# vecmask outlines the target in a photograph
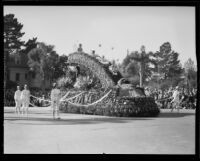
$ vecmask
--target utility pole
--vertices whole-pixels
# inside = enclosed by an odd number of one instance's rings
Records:
[[[140,67],[139,73],[140,77],[140,87],[143,87],[143,75],[144,69],[143,71],[144,66],[143,62],[146,61],[143,59],[146,59],[145,54],[145,46],[142,45],[141,47],[141,51],[140,62],[139,61]]]

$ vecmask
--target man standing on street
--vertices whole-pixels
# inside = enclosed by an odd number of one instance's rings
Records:
[[[178,88],[179,89],[177,85],[174,91],[172,96],[173,98],[171,102],[172,103],[173,103],[171,111],[172,112],[174,108],[178,108],[177,109],[179,113],[179,107],[180,109],[179,104],[180,100],[179,95],[180,95],[179,92]]]
[[[57,116],[57,119],[60,119],[59,114],[59,106],[61,97],[61,93],[59,89],[57,87],[56,83],[53,83],[53,88],[51,92],[51,105],[53,112],[53,119],[56,119]]]
[[[27,88],[27,86],[25,83],[24,88],[24,89],[21,93],[22,108],[22,114],[25,114],[25,112],[27,117],[28,115],[28,110],[30,102],[30,92]]]
[[[21,108],[21,98],[20,100],[21,93],[20,88],[21,87],[17,86],[17,90],[14,95],[15,105],[15,113],[20,114]]]

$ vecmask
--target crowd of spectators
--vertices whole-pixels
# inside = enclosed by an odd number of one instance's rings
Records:
[[[15,106],[14,96],[15,90],[13,89],[6,89],[5,92],[4,106]]]
[[[151,97],[153,97],[160,108],[170,109],[172,106],[171,102],[173,93],[175,89],[174,88],[170,88],[163,91],[147,87],[146,86],[145,91],[146,96]],[[189,92],[184,89],[180,89],[179,87],[179,93],[180,93],[179,97],[180,101],[180,108],[189,109],[194,109],[196,108],[197,96],[197,89],[193,89],[193,90]],[[50,90],[45,90],[44,93],[41,89],[35,88],[34,89],[30,89],[31,96],[32,95],[41,99],[35,99],[37,98],[31,97],[30,98],[31,105],[32,104],[36,106],[43,107],[50,105],[48,101],[44,101],[40,100],[42,99],[49,100],[50,100]],[[5,94],[4,106],[15,106],[14,95],[16,89],[6,89]]]
[[[173,93],[175,89],[175,88],[172,87],[163,91],[161,90],[154,89],[147,87],[146,86],[145,91],[146,96],[153,97],[160,108],[168,108],[168,109],[172,108],[172,104],[171,102]],[[187,90],[183,88],[179,88],[179,104],[180,108],[187,109],[194,109],[196,108],[197,96],[197,89],[194,89],[190,91],[187,91]]]

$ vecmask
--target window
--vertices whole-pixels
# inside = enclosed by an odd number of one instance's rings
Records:
[[[20,56],[18,55],[16,55],[15,58],[15,64],[21,64]]]
[[[20,79],[20,73],[16,73],[16,81],[19,81]]]
[[[25,75],[25,80],[27,80],[27,72]]]
[[[32,76],[33,80],[35,77],[35,73],[33,71]]]

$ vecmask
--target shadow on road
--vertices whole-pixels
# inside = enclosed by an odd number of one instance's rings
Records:
[[[46,114],[51,113],[50,109],[49,111],[38,111],[40,112],[36,111],[30,111],[32,110],[28,111],[32,114],[42,114],[42,115]],[[4,111],[4,114],[15,114],[15,111]]]
[[[53,120],[52,116],[50,114],[52,113],[49,111],[30,111],[30,114],[35,114],[39,116],[40,117],[31,116],[27,118],[24,115],[23,117],[14,115],[15,116],[6,116],[4,115],[4,119],[5,121],[9,121],[9,123],[20,124],[39,125],[67,125],[86,124],[90,124],[109,123],[127,123],[135,121],[144,120],[154,120],[157,118],[172,118],[190,116],[195,115],[195,112],[190,113],[186,112],[181,112],[180,110],[179,114],[177,111],[169,112],[170,111],[166,112],[166,111],[160,113],[158,117],[102,117],[95,117],[97,116],[90,118],[85,118],[87,115],[83,115],[85,116],[82,118],[73,118],[73,120],[69,113],[65,113],[65,114],[69,114],[69,118],[66,116],[64,117],[60,120]],[[14,114],[14,111],[4,111],[4,114],[10,114]],[[76,114],[74,114],[78,116],[82,117],[81,114]],[[92,115],[88,115],[88,116],[89,117],[93,116]],[[62,118],[62,113],[61,116]]]
[[[47,118],[29,117],[30,118],[22,117],[4,117],[5,122],[6,121],[9,121],[9,123],[20,124],[38,125],[68,125],[85,124],[91,124],[108,123],[126,123],[137,120],[152,120],[149,118],[125,118],[119,117],[113,118],[93,118],[75,119],[70,119],[65,118],[60,120],[53,120],[53,118]]]
[[[158,117],[163,118],[170,118],[179,117],[183,117],[188,116],[195,115],[195,113],[187,113],[179,112],[179,113],[176,111],[172,112],[165,113],[167,112],[163,113],[161,112]]]

